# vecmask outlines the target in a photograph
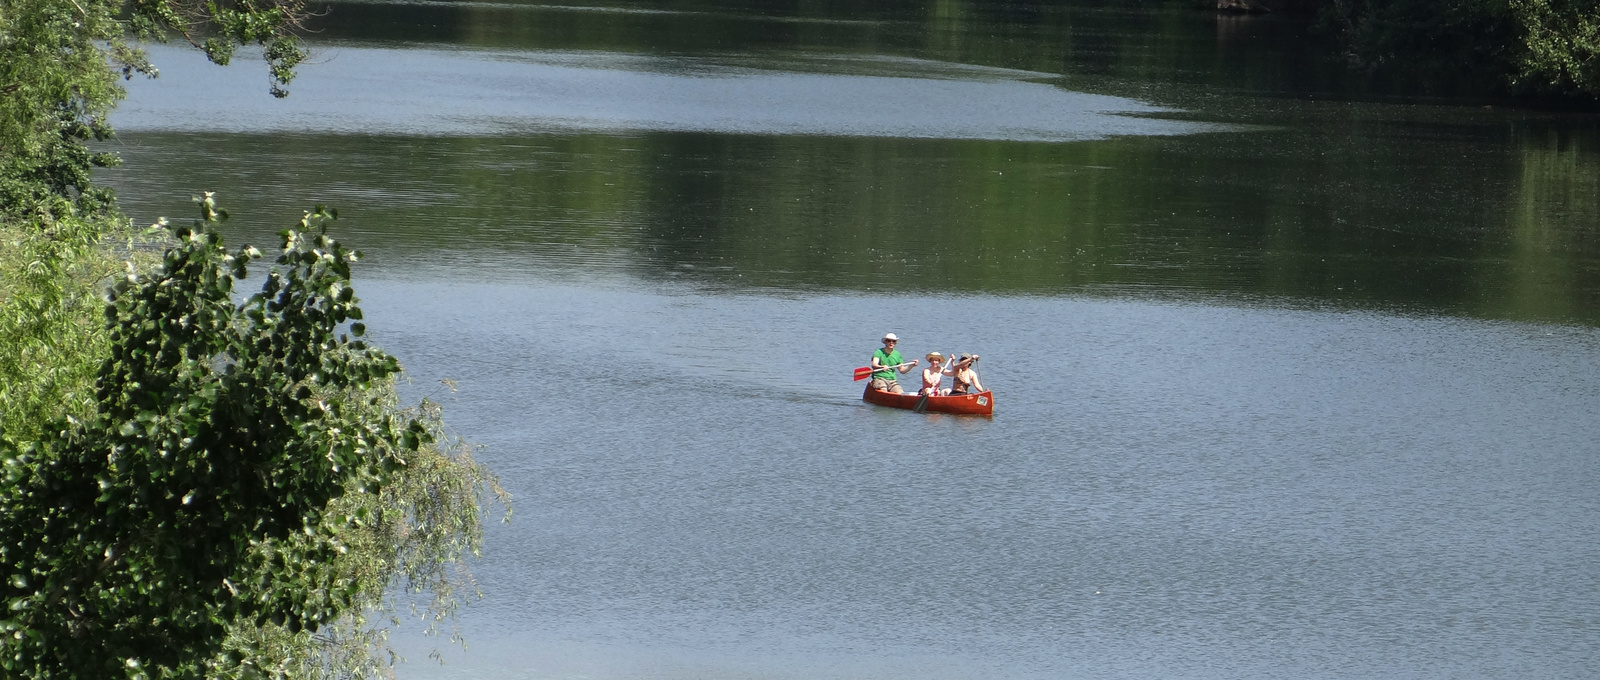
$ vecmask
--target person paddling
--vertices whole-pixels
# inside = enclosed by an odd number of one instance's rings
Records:
[[[952,375],[953,386],[949,393],[951,395],[966,395],[985,391],[973,366],[979,358],[977,355],[962,354],[959,361],[956,365],[956,370]]]
[[[944,375],[953,375],[955,368],[954,356],[947,365],[942,354],[938,352],[930,352],[926,357],[931,365],[922,373],[923,383],[918,395],[937,396],[943,396],[949,393],[941,388],[942,381]]]
[[[895,373],[896,369],[902,374],[909,372],[918,362],[914,360],[908,363],[904,362],[901,354],[896,348],[899,339],[893,332],[886,334],[882,339],[884,347],[874,351],[870,362],[874,371],[871,376],[870,389],[895,393],[903,393],[903,389],[897,382]]]

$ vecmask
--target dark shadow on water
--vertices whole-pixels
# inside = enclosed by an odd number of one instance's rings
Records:
[[[1480,111],[1476,120],[1428,122],[1412,114],[1333,125],[1326,120],[1342,108],[1269,131],[1060,144],[667,133],[489,138],[403,138],[309,135],[128,134],[116,147],[137,172],[104,172],[136,221],[186,214],[193,191],[216,190],[240,218],[237,234],[263,244],[311,201],[337,206],[345,217],[337,226],[383,275],[404,277],[434,270],[490,278],[600,275],[731,290],[1107,295],[1268,300],[1530,320],[1593,323],[1600,318],[1600,160],[1594,127]]]

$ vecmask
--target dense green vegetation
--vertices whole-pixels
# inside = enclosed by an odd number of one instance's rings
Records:
[[[115,162],[110,156],[90,154],[83,143],[90,139],[103,139],[111,133],[104,117],[123,95],[116,80],[139,74],[156,75],[156,70],[126,38],[160,39],[176,34],[204,51],[214,63],[228,64],[237,45],[258,44],[272,76],[272,92],[281,97],[305,53],[292,31],[302,18],[300,0],[244,0],[240,2],[202,2],[195,0],[5,0],[0,3],[0,111],[0,215],[12,218],[28,215],[62,216],[68,200],[76,202],[78,213],[98,214],[106,208],[107,195],[90,187],[90,167]]]
[[[458,561],[479,547],[482,493],[495,488],[487,471],[445,433],[435,407],[401,410],[393,395],[398,362],[366,342],[349,269],[358,257],[326,235],[333,213],[317,209],[284,233],[261,291],[237,303],[233,286],[262,255],[254,246],[226,250],[214,226],[226,217],[209,194],[199,201],[200,221],[135,233],[118,213],[111,194],[90,183],[91,167],[116,161],[89,153],[87,142],[110,134],[105,117],[122,95],[116,78],[155,71],[124,37],[180,35],[223,64],[239,45],[260,44],[279,96],[303,54],[290,31],[298,20],[298,3],[97,2],[93,0],[0,1],[0,245],[0,515],[0,676],[38,678],[348,677],[377,675],[389,664],[380,623],[391,593],[430,593],[426,608],[435,622],[452,613],[468,583]]]
[[[1466,85],[1502,89],[1521,94],[1572,96],[1590,100],[1600,98],[1600,3],[1582,0],[1331,0],[1325,12],[1326,20],[1336,29],[1354,61],[1366,68],[1399,72],[1415,78],[1423,87]]]

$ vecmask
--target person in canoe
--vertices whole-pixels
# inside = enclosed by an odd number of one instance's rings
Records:
[[[963,353],[960,357],[960,361],[956,365],[956,369],[952,376],[953,386],[948,395],[960,395],[973,394],[985,391],[974,368],[978,356]]]
[[[931,352],[926,356],[930,365],[922,373],[923,383],[918,395],[943,396],[950,394],[948,390],[941,389],[943,375],[954,375],[957,369],[957,363],[952,355],[948,363],[940,352]]]
[[[884,347],[874,351],[870,362],[874,371],[871,375],[870,389],[895,393],[903,393],[903,389],[896,380],[895,370],[902,374],[909,372],[918,363],[916,360],[906,363],[897,349],[898,337],[892,332],[885,335],[882,340]]]

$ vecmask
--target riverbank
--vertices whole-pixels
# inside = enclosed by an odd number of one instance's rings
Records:
[[[1600,6],[1585,2],[1503,3],[1474,0],[1456,3],[1446,11],[1426,0],[1393,0],[1359,3],[1336,0],[1219,0],[1195,5],[1199,8],[1235,15],[1280,14],[1315,20],[1333,48],[1353,67],[1418,94],[1435,94],[1508,96],[1538,104],[1558,103],[1600,112]]]

